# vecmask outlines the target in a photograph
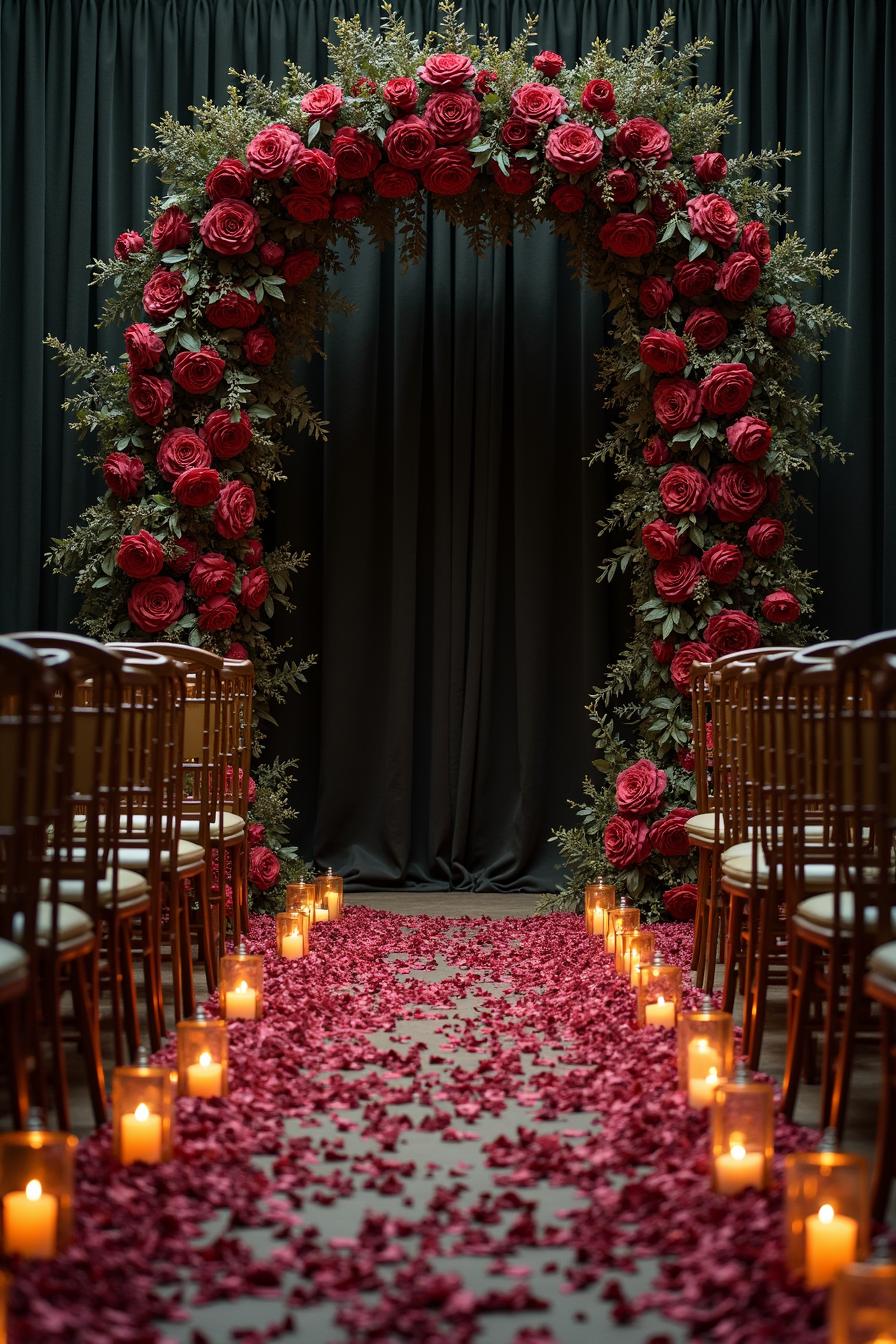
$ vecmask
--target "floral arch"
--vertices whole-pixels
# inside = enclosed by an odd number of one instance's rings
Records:
[[[717,147],[733,119],[728,96],[695,83],[695,64],[707,41],[671,48],[671,14],[637,46],[615,59],[600,39],[572,69],[549,50],[531,57],[534,19],[505,51],[487,31],[471,38],[448,3],[439,31],[420,44],[387,5],[379,34],[337,19],[332,82],[316,86],[291,63],[279,88],[245,73],[223,108],[204,101],[190,127],[166,114],[145,157],[157,164],[164,189],[144,230],[121,233],[110,261],[96,262],[95,281],[113,285],[103,322],[128,322],[118,363],[49,341],[82,390],[65,403],[107,490],[51,553],[57,571],[76,576],[83,628],[101,639],[160,637],[253,657],[262,718],[302,679],[307,666],[272,641],[270,622],[305,557],[285,547],[265,554],[260,535],[271,485],[282,475],[290,426],[322,437],[326,428],[289,372],[292,358],[313,354],[334,302],[327,278],[339,269],[338,242],[356,256],[363,229],[381,247],[397,233],[404,264],[423,253],[426,198],[464,231],[476,252],[544,219],[567,239],[572,267],[589,286],[607,292],[615,340],[601,355],[600,383],[617,423],[591,459],[613,462],[619,490],[600,528],[622,533],[600,576],[630,575],[635,633],[589,705],[603,785],[587,780],[580,827],[556,835],[568,867],[567,902],[600,865],[610,864],[647,909],[671,909],[692,875],[683,828],[694,798],[687,673],[694,659],[759,644],[785,627],[792,643],[810,639],[811,576],[798,568],[789,520],[798,502],[790,478],[837,448],[814,425],[819,407],[791,391],[798,358],[818,358],[837,314],[804,298],[806,286],[831,273],[829,254],[811,254],[785,226],[784,189],[769,180],[785,151],[726,159]],[[287,845],[289,764],[260,766],[252,870],[256,896],[264,897],[302,863]]]

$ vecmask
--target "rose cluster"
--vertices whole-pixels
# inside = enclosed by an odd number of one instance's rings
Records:
[[[688,819],[695,814],[695,809],[677,806],[662,812],[668,782],[666,773],[647,758],[642,758],[617,775],[615,787],[616,810],[606,824],[603,840],[606,858],[616,868],[623,869],[644,864],[655,854],[664,858],[684,857],[688,853],[690,846],[685,827]]]

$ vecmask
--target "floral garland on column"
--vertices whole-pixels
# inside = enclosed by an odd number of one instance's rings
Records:
[[[563,899],[572,899],[603,853],[646,905],[689,872],[683,826],[690,804],[687,676],[693,659],[755,644],[785,623],[791,640],[809,639],[810,578],[797,568],[787,520],[796,502],[788,478],[836,447],[812,427],[818,407],[790,391],[798,357],[816,358],[837,314],[804,299],[805,287],[831,271],[828,255],[811,255],[792,232],[773,246],[768,228],[784,224],[783,190],[765,179],[786,154],[763,153],[728,162],[716,148],[732,117],[727,98],[694,82],[695,63],[708,42],[671,49],[672,16],[617,60],[600,39],[573,68],[549,50],[529,58],[534,20],[505,51],[487,30],[472,39],[449,3],[439,30],[420,43],[387,6],[379,34],[337,19],[333,81],[316,86],[291,63],[279,88],[245,74],[223,108],[204,101],[188,127],[165,115],[149,150],[165,189],[144,229],[120,234],[111,260],[95,262],[95,282],[114,286],[102,320],[128,324],[117,363],[49,340],[69,376],[84,386],[65,403],[107,490],[50,554],[56,570],[76,577],[83,628],[100,639],[165,638],[254,659],[261,717],[304,679],[310,660],[296,661],[272,639],[270,622],[306,557],[285,546],[266,553],[260,535],[272,484],[282,478],[290,427],[323,438],[327,429],[290,373],[292,359],[312,355],[337,299],[326,279],[341,266],[338,242],[356,257],[363,229],[381,247],[398,231],[403,263],[423,255],[426,199],[464,230],[477,253],[544,219],[568,240],[572,265],[589,286],[609,294],[615,342],[602,356],[602,386],[619,419],[594,459],[613,460],[620,488],[602,527],[621,527],[628,538],[604,564],[604,578],[627,570],[634,580],[635,634],[590,706],[603,769],[616,783],[587,788],[581,828],[558,835],[572,878]],[[259,768],[250,864],[256,904],[270,898],[302,864],[287,843],[291,762]]]

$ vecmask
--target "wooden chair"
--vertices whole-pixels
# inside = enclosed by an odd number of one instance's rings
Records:
[[[870,955],[867,975],[864,980],[864,993],[867,999],[878,1007],[880,1019],[882,1079],[877,1128],[876,1156],[873,1181],[872,1204],[874,1216],[881,1221],[885,1219],[890,1190],[896,1173],[896,940],[877,947]]]
[[[213,895],[219,902],[220,952],[226,951],[226,896],[228,875],[232,886],[232,928],[235,947],[248,929],[249,912],[248,889],[248,815],[250,800],[254,682],[254,670],[252,662],[226,659],[224,663],[222,678],[221,799],[224,816],[242,819],[242,829],[221,827],[215,844],[218,885]]]

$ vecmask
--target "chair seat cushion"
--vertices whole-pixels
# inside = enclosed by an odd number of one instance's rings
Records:
[[[216,817],[210,824],[208,831],[212,840],[234,838],[243,832],[245,825],[242,817],[237,814],[225,811],[222,818]],[[181,836],[188,838],[196,838],[199,834],[201,821],[197,818],[185,817],[181,819]]]
[[[721,857],[722,877],[742,885],[768,886],[771,874],[771,869],[765,855],[754,850],[753,841],[746,841],[726,848]],[[835,881],[835,869],[832,863],[817,862],[804,865],[803,882],[807,888],[822,890],[832,887]],[[782,865],[776,864],[774,874],[776,883],[781,883],[783,875]]]
[[[793,915],[794,924],[823,929],[833,929],[835,920],[835,901],[833,893],[828,892],[809,897],[799,903]],[[840,892],[839,901],[839,911],[840,929],[847,930],[854,926],[855,918],[855,905],[853,892]],[[864,908],[864,916],[866,924],[872,926],[877,922],[877,909],[873,905]]]
[[[95,931],[91,918],[84,910],[74,905],[59,902],[56,930],[57,947],[66,950],[93,939]],[[40,900],[37,906],[36,935],[38,946],[45,947],[50,945],[53,927],[53,902]],[[25,934],[24,916],[20,911],[13,915],[13,936],[20,944]]]
[[[686,821],[685,829],[690,839],[695,842],[712,843],[716,838],[716,814],[713,812],[697,813]],[[807,843],[811,844],[822,841],[825,827],[817,824],[809,824],[804,827],[804,833]],[[718,837],[720,843],[724,843],[725,831],[724,816],[718,815]]]
[[[11,942],[0,938],[0,988],[9,989],[19,983],[24,984],[28,978],[28,957],[22,948]]]
[[[869,969],[880,978],[891,980],[896,984],[896,941],[891,941],[875,949],[871,954],[869,960]]]
[[[123,909],[141,904],[149,894],[149,887],[144,875],[119,867],[117,899],[118,907]],[[77,905],[82,905],[84,897],[84,881],[78,878],[62,878],[58,884],[58,893],[61,900]],[[114,875],[113,869],[107,869],[106,876],[97,884],[97,898],[100,906],[112,906],[115,891],[113,881]],[[44,877],[41,882],[40,896],[48,899],[52,893],[52,881]]]
[[[140,870],[147,868],[150,862],[149,848],[126,840],[118,847],[117,856],[121,865],[126,868]],[[203,847],[187,840],[179,840],[176,865],[178,872],[204,862],[205,852]],[[165,869],[170,868],[170,852],[164,849],[161,854],[161,866]]]

